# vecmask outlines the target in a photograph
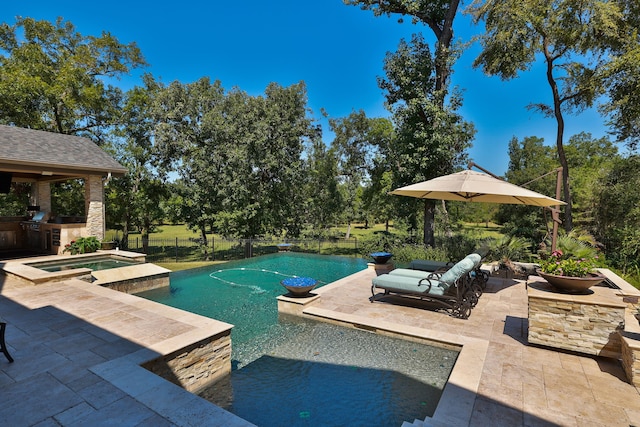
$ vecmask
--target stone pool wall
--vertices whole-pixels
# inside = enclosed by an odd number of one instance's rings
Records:
[[[168,287],[170,284],[170,270],[164,268],[151,263],[144,263],[146,264],[135,265],[105,270],[92,271],[94,280],[93,284],[105,287],[122,292],[132,294],[163,287]]]
[[[192,344],[179,350],[142,364],[143,367],[157,375],[182,387],[188,391],[196,393],[214,383],[231,372],[231,329],[224,332]]]

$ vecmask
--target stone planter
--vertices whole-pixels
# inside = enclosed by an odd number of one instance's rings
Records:
[[[572,293],[585,293],[589,288],[602,282],[605,278],[598,274],[593,274],[588,277],[578,277],[560,276],[537,271],[538,276],[539,275],[556,288],[562,291]]]

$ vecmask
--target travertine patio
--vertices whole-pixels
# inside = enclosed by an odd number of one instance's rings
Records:
[[[7,344],[16,361],[12,365],[0,356],[0,419],[12,426],[87,425],[168,426],[173,425],[240,426],[249,424],[138,366],[140,361],[177,342],[195,341],[219,326],[218,322],[128,295],[75,280],[34,286],[16,283],[1,277],[0,315],[8,323]],[[640,425],[640,393],[626,379],[619,361],[538,347],[527,344],[527,292],[525,282],[493,278],[468,320],[455,319],[444,313],[428,310],[419,304],[369,303],[372,270],[366,270],[316,291],[321,296],[305,309],[306,314],[322,320],[344,322],[381,333],[407,332],[414,339],[464,345],[461,354],[433,419],[415,421],[415,425],[529,426],[546,425],[581,426],[621,426]]]

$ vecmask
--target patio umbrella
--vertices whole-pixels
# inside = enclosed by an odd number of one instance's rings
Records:
[[[508,204],[518,204],[540,206],[546,207],[565,204],[564,202],[507,182],[484,173],[468,170],[439,177],[426,181],[410,185],[393,190],[390,194],[429,199]]]

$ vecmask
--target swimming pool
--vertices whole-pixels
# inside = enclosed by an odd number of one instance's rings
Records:
[[[455,351],[377,335],[372,333],[285,315],[278,315],[276,297],[287,292],[279,283],[284,277],[309,276],[318,280],[321,286],[366,268],[366,261],[361,259],[310,255],[284,252],[208,268],[172,273],[170,289],[159,289],[138,294],[149,299],[234,324],[233,334],[232,374],[200,394],[207,399],[231,412],[260,426],[294,426],[395,425],[432,415],[457,357]]]
[[[98,271],[128,266],[141,264],[141,262],[129,258],[112,255],[101,256],[85,257],[77,259],[70,259],[62,261],[46,261],[26,264],[26,265],[49,272],[55,272],[72,269],[84,268],[88,268],[94,271]]]

